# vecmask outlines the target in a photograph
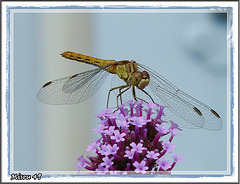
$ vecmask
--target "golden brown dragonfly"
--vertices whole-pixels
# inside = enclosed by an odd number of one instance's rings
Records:
[[[110,93],[115,90],[119,90],[117,97],[117,107],[119,99],[122,103],[122,98],[131,87],[132,98],[136,100],[142,100],[147,102],[151,102],[168,106],[164,112],[169,117],[176,121],[181,127],[192,128],[204,128],[210,130],[220,130],[222,127],[222,120],[218,113],[208,106],[189,95],[179,89],[158,73],[147,67],[132,60],[131,61],[127,60],[118,61],[112,60],[104,60],[68,51],[61,54],[64,57],[68,59],[93,65],[98,68],[91,70],[55,80],[48,82],[42,86],[38,93],[38,99],[43,102],[49,104],[75,104],[83,101],[94,95],[101,86],[109,74],[115,74],[124,84],[111,88],[108,93],[107,104],[108,107]],[[129,100],[129,95],[126,99],[125,101]]]

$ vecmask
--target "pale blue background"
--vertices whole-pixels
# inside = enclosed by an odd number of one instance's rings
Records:
[[[47,105],[38,101],[36,97],[38,91],[43,84],[51,80],[75,74],[93,68],[88,66],[64,59],[59,54],[68,50],[104,59],[124,60],[122,59],[134,60],[150,67],[166,78],[182,90],[210,106],[221,115],[223,122],[223,129],[219,131],[195,130],[184,129],[181,136],[177,137],[173,142],[176,146],[175,153],[184,155],[184,162],[176,165],[174,171],[213,171],[226,171],[228,158],[227,149],[227,14],[193,13],[130,13],[118,14],[108,13],[88,14],[76,13],[72,14],[64,13],[57,14],[41,13],[19,13],[14,15],[14,24],[12,31],[14,31],[14,129],[14,170],[25,171],[39,170],[48,171],[76,171],[75,163],[78,156],[82,154],[90,143],[96,136],[91,129],[98,127],[98,121],[94,116],[106,106],[107,93],[110,88],[111,77],[107,80],[97,94],[83,103],[75,105]],[[115,98],[111,98],[111,105],[115,105]]]

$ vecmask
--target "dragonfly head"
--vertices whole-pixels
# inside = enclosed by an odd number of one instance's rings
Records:
[[[150,77],[148,73],[149,72],[143,71],[144,72],[139,71],[135,71],[137,72],[134,72],[132,80],[132,84],[138,88],[140,89],[144,89],[149,83],[150,81]]]

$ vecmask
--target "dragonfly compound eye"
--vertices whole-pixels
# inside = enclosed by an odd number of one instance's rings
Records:
[[[137,86],[139,89],[143,89],[148,85],[150,81],[150,77],[148,73],[149,72],[144,71],[142,72],[141,72],[143,76],[142,77],[140,81]]]
[[[141,80],[143,76],[143,73],[139,71],[137,71],[133,73],[132,82],[133,85],[136,86],[138,85]]]
[[[150,77],[147,71],[146,71],[141,72],[143,73],[143,78],[147,79],[151,78]]]

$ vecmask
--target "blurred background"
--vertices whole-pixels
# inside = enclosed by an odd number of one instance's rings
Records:
[[[99,121],[95,116],[106,107],[107,92],[111,87],[111,75],[96,94],[84,102],[74,105],[48,105],[37,100],[37,94],[42,85],[52,80],[72,75],[95,68],[86,64],[67,60],[59,55],[65,51],[72,51],[103,59],[124,60],[134,60],[153,69],[166,78],[179,88],[214,109],[221,115],[223,122],[223,128],[219,131],[209,131],[202,129],[183,129],[181,136],[176,137],[173,142],[176,146],[175,153],[183,155],[185,161],[176,165],[174,171],[182,171],[186,174],[190,171],[213,173],[220,173],[229,170],[229,141],[227,136],[229,132],[227,119],[228,115],[227,90],[228,71],[230,64],[227,55],[227,13],[211,13],[207,11],[203,13],[188,13],[186,9],[180,13],[169,13],[163,12],[147,13],[143,11],[132,13],[109,13],[102,11],[102,13],[86,13],[66,11],[55,13],[24,11],[13,14],[13,25],[11,34],[13,41],[11,48],[13,55],[12,61],[14,69],[13,106],[13,160],[12,170],[17,171],[54,171],[53,174],[62,171],[74,174],[77,168],[75,165],[78,157],[83,154],[87,156],[86,148],[94,139],[98,137],[92,129],[97,128]],[[115,98],[112,94],[110,106],[115,106]]]

